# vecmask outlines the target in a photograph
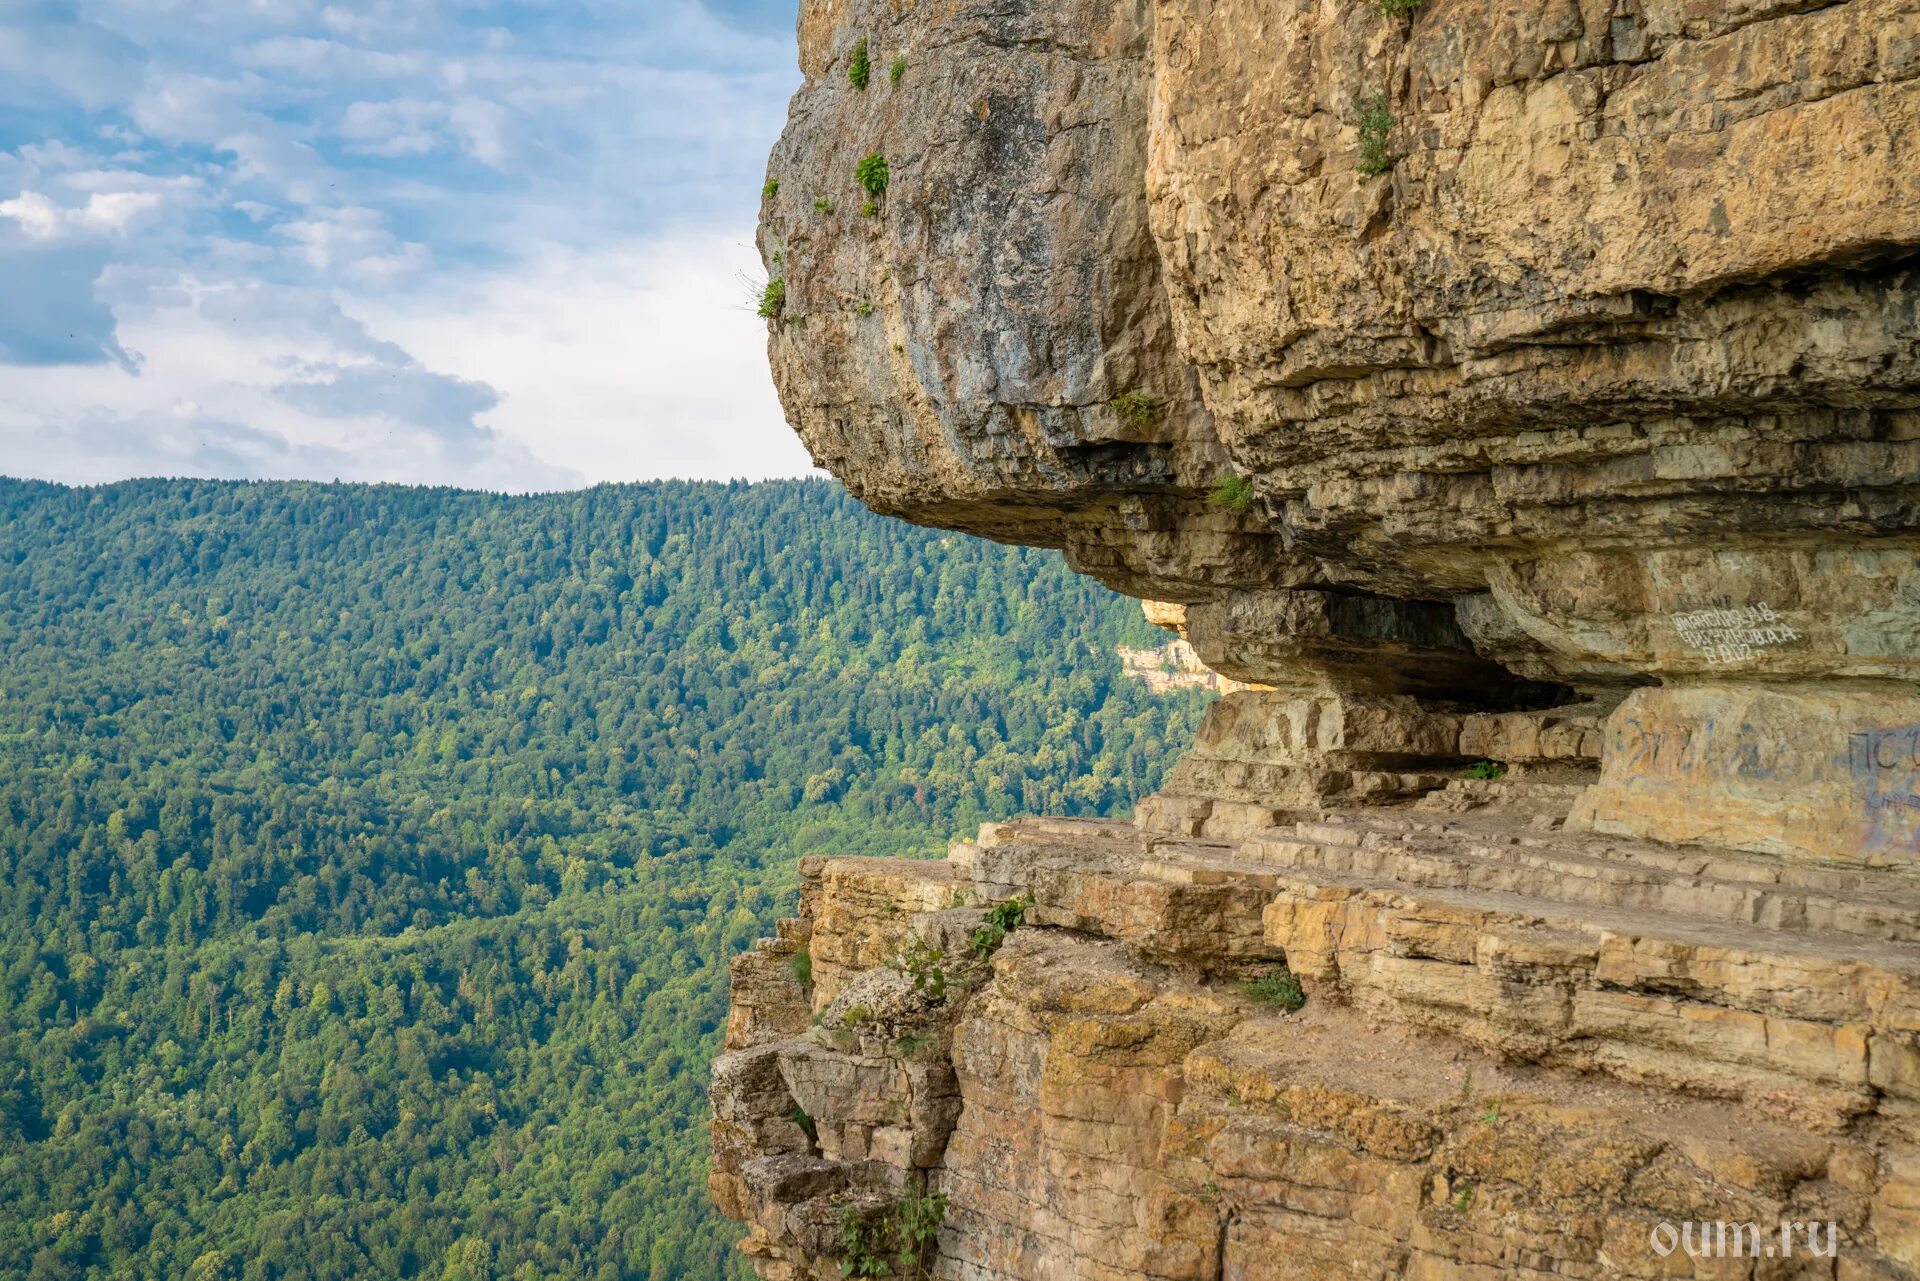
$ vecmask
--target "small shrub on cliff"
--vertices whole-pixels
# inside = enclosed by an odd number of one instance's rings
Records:
[[[1413,13],[1421,7],[1425,0],[1375,0],[1383,15],[1390,18],[1399,18]]]
[[[831,215],[835,210],[835,202],[829,198],[823,197],[815,201],[814,207],[817,212],[824,215]]]
[[[884,195],[888,188],[890,177],[889,163],[883,154],[876,152],[869,154],[860,161],[856,169],[856,178],[860,185],[868,194],[876,199]]]
[[[970,934],[970,947],[976,957],[982,960],[990,958],[1003,942],[1008,933],[1021,922],[1025,914],[1033,905],[1033,900],[1024,896],[1018,896],[997,904],[987,912],[984,923]]]
[[[1503,777],[1506,772],[1506,766],[1500,763],[1488,760],[1483,760],[1473,763],[1467,770],[1465,775],[1468,779],[1483,780],[1491,780]]]
[[[948,1206],[947,1197],[943,1194],[925,1195],[910,1189],[901,1200],[897,1221],[900,1241],[897,1259],[901,1275],[910,1279],[928,1276],[927,1257],[943,1225]]]
[[[880,212],[878,204],[875,201],[869,200],[863,204],[861,211],[861,217],[867,219],[877,218]]]
[[[778,318],[784,309],[786,297],[786,286],[783,278],[777,276],[767,281],[762,289],[757,312],[762,319],[773,320]]]
[[[841,1270],[843,1277],[885,1277],[890,1271],[889,1224],[885,1221],[870,1221],[857,1206],[849,1205],[843,1208],[840,1221],[841,1239]]]
[[[1388,97],[1384,91],[1375,94],[1364,101],[1358,121],[1361,157],[1359,169],[1364,175],[1377,176],[1386,173],[1393,166],[1387,143],[1396,120],[1388,110]]]
[[[1261,1004],[1275,1007],[1289,1012],[1299,1010],[1306,1002],[1305,994],[1298,979],[1291,972],[1282,971],[1240,984],[1242,994]]]
[[[1143,432],[1151,431],[1159,421],[1161,406],[1157,400],[1139,391],[1129,391],[1113,398],[1109,403],[1112,410],[1127,427]]]
[[[857,90],[864,91],[869,85],[871,74],[871,66],[868,41],[864,37],[855,44],[848,68],[848,81]]]
[[[903,55],[899,55],[894,59],[889,68],[888,76],[890,84],[897,85],[901,82],[907,67],[907,58]]]
[[[777,196],[781,181],[777,178],[769,178],[763,186],[763,198],[772,199]]]
[[[930,1252],[949,1210],[945,1194],[926,1194],[910,1187],[890,1210],[879,1218],[855,1205],[847,1205],[841,1210],[841,1271],[843,1278],[894,1276],[909,1281],[922,1281],[931,1275],[928,1265]]]
[[[790,970],[795,981],[803,987],[812,987],[812,968],[810,948],[803,947],[795,953],[790,962]]]
[[[935,1000],[942,998],[949,987],[949,974],[945,964],[947,955],[943,949],[935,948],[919,938],[913,938],[901,945],[889,962],[890,966],[910,980],[916,991]]]
[[[1237,474],[1230,474],[1220,480],[1208,498],[1210,503],[1216,507],[1237,513],[1244,513],[1252,508],[1255,496],[1251,481]]]
[[[796,1102],[790,1110],[790,1120],[803,1131],[811,1143],[817,1144],[818,1140],[817,1126],[813,1118]]]

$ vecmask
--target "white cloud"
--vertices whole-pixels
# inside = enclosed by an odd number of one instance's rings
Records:
[[[92,164],[95,158],[92,153],[57,140],[50,140],[45,142],[24,144],[16,151],[20,159],[38,171],[76,169]]]
[[[0,311],[0,470],[86,480],[144,471],[385,479],[535,488],[606,478],[799,474],[810,465],[782,423],[763,358],[764,329],[742,304],[736,277],[755,265],[747,243],[760,166],[794,76],[785,0],[668,0],[503,7],[450,0],[0,0],[0,115],[24,101],[18,120],[56,122],[0,157],[0,273],[18,304]]]
[[[347,105],[338,129],[339,136],[356,152],[385,157],[427,154],[445,145],[443,129],[448,113],[445,104],[418,99],[397,99],[388,101],[357,101]]]
[[[142,371],[73,365],[15,369],[0,384],[0,472],[82,483],[140,474],[182,474],[286,478],[427,481],[514,490],[571,487],[583,479],[475,420],[498,396],[485,382],[436,373],[393,342],[374,336],[318,291],[234,282],[127,278],[111,282],[123,340],[144,358]]]
[[[338,272],[367,284],[387,284],[398,276],[422,268],[429,258],[425,245],[401,241],[385,228],[383,216],[376,210],[358,206],[308,211],[310,216],[281,222],[275,229],[299,245],[299,255],[318,272]]]
[[[107,256],[104,240],[52,235],[36,239],[15,230],[11,224],[0,220],[0,279],[5,281],[11,305],[0,307],[0,365],[40,366],[116,364],[130,374],[137,365],[116,339],[114,313],[99,296],[96,286]],[[0,388],[18,372],[10,369]]]
[[[419,76],[426,64],[420,56],[358,47],[337,41],[309,37],[279,36],[257,41],[243,49],[238,60],[244,65],[263,70],[285,72],[309,78],[332,80],[347,78],[397,79]]]
[[[437,370],[487,382],[502,398],[481,420],[551,462],[599,479],[622,480],[666,476],[754,479],[810,473],[810,460],[783,420],[764,357],[766,326],[745,303],[738,279],[759,265],[745,233],[687,234],[634,241],[594,252],[546,251],[529,263],[457,285],[355,305],[355,312]]]
[[[121,234],[140,218],[161,206],[162,198],[158,193],[129,191],[96,192],[80,207],[61,207],[44,194],[24,190],[17,198],[0,202],[0,217],[12,218],[30,239],[51,239],[72,234]]]
[[[256,90],[245,83],[201,75],[176,73],[157,77],[133,100],[132,113],[141,130],[170,143],[205,146],[236,157],[231,176],[236,180],[271,185],[296,203],[312,203],[341,177],[293,129],[252,106],[249,95]]]
[[[464,141],[466,151],[478,161],[493,167],[501,167],[508,158],[509,148],[506,140],[507,112],[498,103],[476,98],[462,98],[451,106],[448,118],[450,126]]]
[[[171,196],[195,192],[205,186],[201,178],[191,175],[159,175],[123,168],[78,168],[59,175],[60,184],[72,190],[88,192],[148,192]]]

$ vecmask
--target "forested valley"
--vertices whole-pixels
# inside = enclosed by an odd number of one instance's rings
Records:
[[[1057,556],[920,529],[869,514],[832,482],[663,483],[524,497],[386,486],[155,481],[82,489],[0,479],[0,1276],[57,1279],[641,1278],[680,1281],[747,1275],[705,1193],[705,1084],[725,1010],[726,962],[792,907],[793,859],[806,853],[931,854],[981,821],[1026,812],[1121,815],[1190,738],[1205,697],[1190,689],[1156,697],[1122,675],[1115,648],[1162,643],[1134,604],[1068,572]]]

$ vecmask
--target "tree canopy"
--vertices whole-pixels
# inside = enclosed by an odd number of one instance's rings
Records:
[[[1114,649],[1158,642],[1132,603],[1068,572],[1056,555],[919,529],[869,514],[831,482],[657,483],[524,498],[389,486],[153,481],[84,489],[0,479],[0,1256],[0,1275],[42,1278],[695,1278],[746,1275],[705,1195],[704,1088],[725,1012],[726,962],[791,907],[793,858],[804,853],[931,854],[981,821],[1026,812],[1123,815],[1189,739],[1204,698],[1190,691],[1156,697],[1122,675]]]

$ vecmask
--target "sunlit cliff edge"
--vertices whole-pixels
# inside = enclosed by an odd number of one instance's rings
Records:
[[[799,16],[804,83],[772,159],[761,231],[773,371],[789,418],[817,460],[878,511],[1064,552],[1075,569],[1162,607],[1205,666],[1234,681],[1165,785],[1127,824],[1033,819],[990,827],[940,861],[805,859],[800,916],[736,964],[727,1054],[714,1065],[714,1193],[763,1277],[1103,1278],[1906,1277],[1920,1272],[1920,408],[1920,3],[1648,0],[1191,0],[808,0]],[[1666,1228],[1707,1221],[1833,1225],[1837,1248],[1729,1263],[1662,1248]]]

